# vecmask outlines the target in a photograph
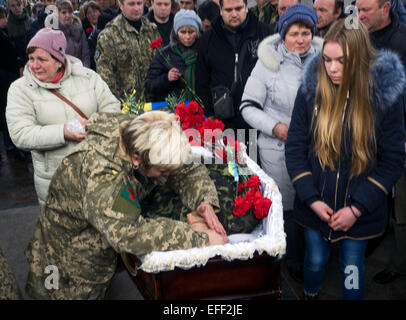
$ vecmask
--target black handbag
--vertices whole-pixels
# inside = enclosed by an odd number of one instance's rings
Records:
[[[214,114],[215,118],[222,120],[232,119],[235,115],[234,104],[230,89],[224,86],[217,86],[213,88],[212,87],[211,92],[213,100],[213,104]]]
[[[235,63],[234,68],[234,80],[232,84],[231,89],[223,85],[221,85],[211,88],[212,99],[214,112],[214,117],[221,120],[227,120],[231,119],[235,117],[236,113],[234,105],[233,96],[235,89],[241,76],[241,70],[246,52],[247,42],[245,42],[242,47],[240,56],[236,55]]]

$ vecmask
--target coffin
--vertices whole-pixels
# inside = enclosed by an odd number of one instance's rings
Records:
[[[121,255],[125,266],[133,281],[145,300],[164,300],[219,299],[281,299],[280,272],[280,260],[285,253],[286,247],[286,237],[283,227],[283,212],[281,195],[275,182],[253,161],[245,154],[247,166],[260,177],[263,196],[268,197],[273,201],[269,214],[251,234],[237,234],[229,236],[230,244],[163,252],[153,252],[142,257],[125,253]]]
[[[218,256],[210,259],[204,267],[195,267],[188,270],[176,268],[172,271],[168,271],[156,273],[149,273],[139,270],[136,274],[130,273],[131,277],[144,299],[149,300],[169,300],[222,299],[230,300],[237,299],[281,299],[280,272],[280,265],[279,260],[266,254],[255,254],[253,258],[248,260],[239,260],[227,261]],[[128,255],[126,263],[132,270],[139,261],[134,255]]]

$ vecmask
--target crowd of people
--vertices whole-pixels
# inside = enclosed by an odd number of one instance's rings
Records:
[[[303,284],[305,299],[317,299],[322,291],[322,282],[332,243],[339,243],[343,299],[363,299],[365,292],[365,257],[370,246],[381,240],[393,215],[396,242],[391,265],[373,278],[379,284],[389,283],[406,275],[406,174],[406,75],[406,10],[401,0],[301,0],[256,0],[256,5],[249,8],[247,0],[97,0],[93,1],[61,0],[30,3],[25,0],[0,2],[1,81],[0,123],[6,150],[15,149],[25,161],[33,162],[35,187],[42,211],[33,238],[26,251],[30,267],[26,290],[32,297],[42,299],[103,299],[115,271],[118,254],[125,252],[141,255],[157,250],[172,250],[226,243],[228,230],[221,214],[223,198],[210,170],[203,165],[186,165],[191,152],[187,139],[173,115],[153,110],[140,116],[121,115],[120,102],[133,92],[135,99],[146,102],[163,101],[170,95],[201,102],[207,118],[221,120],[247,148],[255,144],[258,149],[258,164],[276,182],[282,195],[286,248],[285,262],[292,278]],[[186,222],[172,216],[148,216],[140,202],[151,195],[157,186],[168,186],[190,212]],[[0,299],[22,296],[0,252]],[[59,290],[44,288],[44,267],[57,264],[61,276]],[[146,138],[158,127],[161,135],[152,142]],[[347,281],[355,272],[357,283]]]

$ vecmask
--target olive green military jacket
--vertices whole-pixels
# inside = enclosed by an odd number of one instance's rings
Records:
[[[126,92],[129,96],[134,88],[136,91],[136,100],[144,96],[144,89],[147,72],[155,52],[149,47],[150,43],[160,37],[159,31],[156,25],[152,23],[145,17],[141,17],[141,27],[139,32],[133,27],[129,23],[121,13],[120,15],[107,25],[105,29],[98,35],[97,48],[95,54],[96,67],[97,71],[108,85],[113,94],[119,99],[123,97]]]
[[[250,8],[251,11],[257,16],[259,21],[270,24],[273,24],[278,21],[279,17],[277,10],[270,2],[267,2],[263,7],[260,13],[258,6],[259,5],[255,5],[255,6]]]
[[[117,253],[127,252],[140,256],[156,251],[164,251],[205,246],[209,244],[208,234],[194,231],[186,223],[166,218],[148,219],[141,215],[140,201],[159,183],[166,183],[179,194],[184,205],[193,210],[202,203],[208,203],[219,209],[219,201],[215,187],[208,175],[207,169],[202,165],[195,164],[187,165],[171,173],[166,182],[153,179],[141,182],[134,177],[131,161],[120,148],[119,126],[123,121],[131,119],[132,116],[119,114],[95,113],[86,125],[87,133],[86,139],[76,146],[75,150],[64,159],[52,179],[46,201],[34,233],[34,237],[25,252],[29,262],[29,273],[27,283],[27,293],[38,299],[98,299],[103,298],[116,269]],[[58,280],[50,279],[55,273],[57,269]],[[51,266],[52,273],[45,273],[47,266]],[[57,290],[54,283],[58,284]]]

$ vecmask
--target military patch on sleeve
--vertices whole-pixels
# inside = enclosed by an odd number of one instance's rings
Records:
[[[99,50],[97,49],[95,50],[94,59],[97,60],[99,58],[100,54]]]
[[[136,195],[132,189],[132,188],[128,181],[117,195],[114,201],[112,208],[115,211],[120,212],[135,219],[140,215],[141,211],[141,207]]]
[[[140,205],[128,181],[127,183],[122,190],[120,194],[121,194],[121,196],[129,201],[133,204],[140,208]]]

